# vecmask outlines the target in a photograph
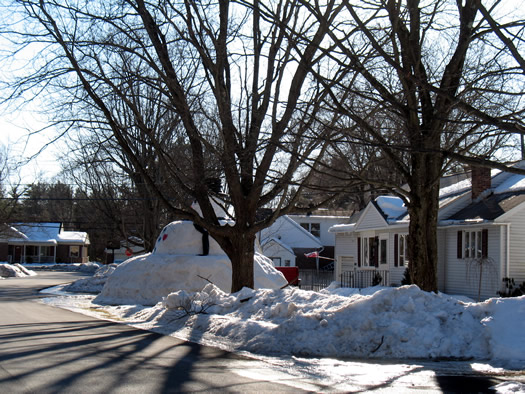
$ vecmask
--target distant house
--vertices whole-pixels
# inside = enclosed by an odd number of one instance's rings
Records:
[[[260,235],[260,241],[263,254],[272,259],[275,266],[297,266],[304,269],[311,269],[324,268],[328,266],[333,266],[333,253],[335,242],[335,236],[328,232],[329,227],[336,223],[340,223],[344,220],[343,216],[336,217],[328,215],[313,215],[285,215],[276,220],[274,224],[268,228],[263,230]],[[316,251],[319,254],[319,258],[305,256],[311,253],[315,256]]]
[[[0,233],[0,261],[6,261],[10,263],[84,263],[88,262],[88,254],[89,238],[87,232],[69,231],[64,231],[61,223],[23,223],[4,226],[4,230]]]
[[[301,215],[297,214],[292,214],[287,216],[320,240],[323,249],[322,256],[325,257],[323,264],[329,264],[333,267],[330,263],[334,259],[335,239],[335,234],[328,231],[333,225],[340,224],[348,220],[349,212],[326,209],[318,209],[310,213]],[[308,261],[312,261],[310,258]]]
[[[444,293],[465,295],[476,299],[480,295],[481,299],[497,296],[497,292],[502,289],[502,278],[513,278],[517,284],[525,281],[525,176],[477,167],[469,176],[444,177],[440,191],[440,205],[438,219],[438,289]],[[392,196],[382,196],[369,203],[367,207],[352,219],[352,223],[333,226],[330,230],[336,237],[335,253],[336,257],[335,280],[362,277],[368,273],[378,272],[385,285],[399,285],[409,264],[407,239],[409,219],[406,208],[400,198]],[[525,162],[515,165],[520,168],[525,168]]]
[[[104,249],[105,256],[105,260],[106,264],[116,263],[119,264],[133,256],[145,253],[144,245],[144,241],[137,237],[132,236],[126,240],[122,240],[115,245],[109,245]]]

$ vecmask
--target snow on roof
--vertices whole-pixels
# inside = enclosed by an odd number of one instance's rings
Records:
[[[13,226],[21,233],[25,235],[26,238],[22,240],[18,238],[12,239],[9,241],[28,241],[36,243],[45,243],[56,244],[61,227],[61,223],[18,223]]]
[[[442,198],[468,191],[471,188],[472,184],[470,176],[469,178],[463,180],[448,186],[441,188],[440,189],[439,193],[439,197]]]
[[[14,243],[21,242],[26,243],[55,244],[59,243],[79,244],[77,243],[89,244],[88,234],[86,232],[74,231],[62,231],[62,227],[61,223],[56,223],[17,223],[13,225],[12,229],[15,235],[8,241]]]
[[[284,249],[293,254],[295,254],[295,253],[292,248],[283,242],[279,239],[275,237],[272,237],[265,240],[264,240],[261,246],[263,247],[267,245],[268,243],[273,242],[277,244],[283,248]]]
[[[355,224],[356,223],[353,223],[349,224],[341,224],[335,225],[330,227],[328,231],[332,233],[352,232],[354,230]]]
[[[405,205],[404,206],[404,202],[401,198],[394,196],[380,196],[375,199],[376,203],[388,220],[394,220],[402,216],[407,213],[407,209]]]
[[[288,245],[292,247],[310,247],[314,248],[323,246],[320,239],[315,236],[301,226],[287,215],[285,215],[280,217],[269,227],[261,231],[261,242],[265,242],[269,238],[280,238]]]
[[[513,174],[508,178],[501,184],[495,188],[494,193],[496,194],[500,194],[508,192],[512,192],[525,190],[525,175]]]
[[[80,243],[89,244],[89,238],[87,233],[85,232],[73,231],[62,231],[62,232],[58,234],[57,240],[61,243],[72,243],[76,244]]]

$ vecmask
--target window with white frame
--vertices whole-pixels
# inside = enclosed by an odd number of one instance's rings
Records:
[[[69,257],[80,257],[80,246],[74,245],[72,246],[70,246],[69,253]]]
[[[360,258],[360,266],[364,267],[368,267],[375,266],[378,260],[378,238],[374,236],[369,237],[362,237],[360,240],[361,243],[360,247],[361,251]]]
[[[320,238],[320,223],[313,223],[307,222],[304,222],[300,223],[301,226],[302,227],[313,235],[318,238]]]
[[[464,255],[463,253],[464,258],[468,258],[473,259],[482,257],[482,231],[481,230],[477,231],[463,231],[463,241],[464,239],[463,245]]]
[[[398,234],[396,238],[397,238],[397,248],[396,261],[398,263],[393,265],[397,266],[401,266],[399,267],[408,266],[408,234]]]

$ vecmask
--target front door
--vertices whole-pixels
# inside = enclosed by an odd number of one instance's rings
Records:
[[[22,253],[22,246],[18,245],[14,247],[14,263],[21,263]]]

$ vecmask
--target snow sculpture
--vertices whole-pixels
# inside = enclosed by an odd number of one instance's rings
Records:
[[[231,278],[232,272],[230,260],[214,239],[210,237],[209,255],[203,256],[199,255],[202,250],[202,236],[195,228],[192,221],[176,221],[169,224],[162,230],[152,253],[131,258],[120,264],[107,279],[101,293],[96,297],[95,302],[110,304],[131,304],[154,305],[173,292],[183,290],[190,292],[196,292],[201,290],[210,282],[229,294],[231,290]],[[271,260],[256,252],[254,259],[255,288],[280,288],[288,283],[282,274],[274,268]]]

